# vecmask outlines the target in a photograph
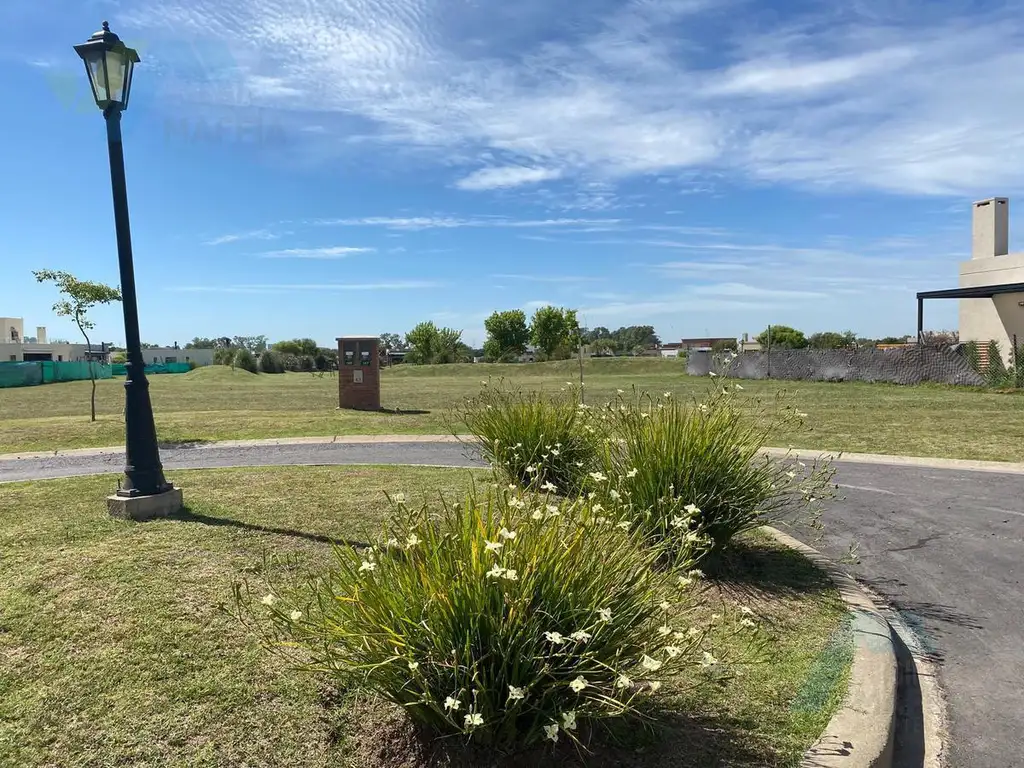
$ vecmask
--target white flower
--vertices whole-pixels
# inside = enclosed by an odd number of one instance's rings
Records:
[[[657,631],[662,636],[669,636],[672,632],[671,628],[666,625],[662,625],[664,626],[659,627]]]
[[[567,731],[575,730],[577,726],[576,721],[576,711],[569,711],[571,712],[562,713],[562,728]]]
[[[613,500],[617,501],[621,498],[621,494],[617,490],[613,489],[609,491],[609,497]]]
[[[499,578],[505,573],[505,569],[500,566],[496,564],[486,573],[486,578]]]
[[[548,514],[553,515],[558,515],[560,512],[558,506],[549,504],[550,505],[546,505],[546,510]]]
[[[678,517],[673,518],[671,522],[672,527],[676,528],[680,528],[688,525],[689,521],[685,518],[676,516]]]
[[[617,393],[619,394],[623,394],[625,393],[623,389],[617,389]]]
[[[748,616],[753,615],[753,610],[746,606],[741,606],[740,611],[741,613]]]
[[[576,642],[585,643],[591,639],[592,635],[587,632],[582,630],[578,630],[570,635],[570,638]]]
[[[651,671],[657,671],[662,665],[664,663],[645,654],[642,658],[641,664],[644,669]]]
[[[628,688],[632,686],[632,680],[626,675],[620,675],[617,679],[615,685],[618,688]]]
[[[617,523],[617,527],[623,530],[628,530],[631,526],[631,521],[625,520]]]
[[[712,378],[716,378],[717,376],[717,374],[713,372],[709,372],[709,376]]]
[[[407,538],[406,543],[406,548],[409,548],[415,546],[421,542],[418,536],[414,533]]]
[[[398,547],[399,543],[397,539],[391,536],[385,543],[385,547],[388,548]]]
[[[694,579],[700,579],[704,578],[704,572],[698,569],[694,569],[688,572],[688,576]]]
[[[565,638],[558,632],[545,632],[544,637],[550,642],[555,645],[560,645],[565,642]]]
[[[672,634],[673,638],[677,640],[682,640],[685,636],[683,632],[681,631],[674,631]]]
[[[607,480],[607,476],[601,472],[597,471],[588,474],[593,478],[595,482],[603,482]]]
[[[530,465],[525,468],[526,473],[532,474],[537,472],[537,467],[532,465]]]
[[[377,567],[376,563],[365,560],[363,560],[359,568],[359,572],[372,571],[376,569]]]
[[[671,608],[671,604],[667,601],[662,601],[659,606],[661,610],[665,611],[669,611]]]
[[[470,728],[483,725],[484,721],[482,715],[477,713],[466,714],[464,720],[466,728]]]
[[[700,634],[701,630],[696,627],[691,627],[686,634],[690,637],[694,637]]]
[[[408,664],[408,668],[410,671],[414,671],[418,670],[419,662],[413,661],[409,661]]]
[[[679,647],[670,645],[663,648],[670,658],[675,658],[681,654],[682,652]]]
[[[547,480],[541,487],[541,489],[549,492],[553,493],[557,491],[557,486],[551,482]]]
[[[553,742],[557,742],[558,738],[558,733],[559,727],[557,723],[552,723],[552,724],[543,726],[545,737]]]
[[[797,410],[796,415],[801,418],[805,418],[809,415],[808,414],[803,412],[798,411]]]
[[[272,594],[267,594],[261,599],[261,603],[267,606],[272,606],[276,600],[276,597]]]
[[[544,515],[542,511],[538,509],[531,514],[531,518],[535,520],[539,520],[543,519]]]
[[[510,701],[516,701],[521,700],[525,698],[525,692],[524,688],[512,686],[510,684],[509,689],[509,697],[508,697]]]
[[[598,616],[600,620],[608,622],[612,620],[612,612],[610,608],[603,608],[598,611]]]
[[[518,534],[514,531],[510,531],[504,527],[499,530],[499,537],[508,540],[514,540]]]
[[[498,552],[504,545],[500,542],[491,542],[485,540],[485,551],[490,552]]]
[[[581,676],[579,676],[570,682],[569,686],[574,692],[578,693],[587,687],[587,681]]]
[[[635,477],[638,473],[638,469],[634,468],[631,468],[626,474],[627,478],[631,478]]]
[[[502,578],[512,581],[518,581],[518,575],[516,569],[505,569],[503,575],[502,573]]]
[[[685,588],[691,586],[693,582],[692,579],[685,576],[679,576],[678,583],[681,588]]]
[[[717,613],[712,613],[710,619],[712,623],[716,622],[721,619],[721,615]]]
[[[550,449],[550,453],[556,457],[560,455],[560,451],[556,448]]]
[[[756,628],[757,626],[756,622],[748,618],[745,618],[740,621],[740,625],[746,628]]]
[[[661,686],[661,681],[649,681],[649,684],[651,691],[658,691]]]
[[[672,397],[672,393],[670,392],[664,392],[663,395],[666,398],[670,398]]]
[[[716,665],[719,661],[709,652],[705,651],[703,654],[701,664],[704,667],[708,667]]]
[[[297,610],[293,610],[290,614],[291,621],[296,622],[300,620],[302,616],[302,612]]]
[[[788,471],[787,473],[786,471],[786,476],[791,479],[793,479],[796,477],[796,473],[792,471]]]
[[[517,497],[514,497],[509,499],[508,503],[510,507],[518,509],[526,506],[526,502],[522,499]]]
[[[461,702],[457,699],[450,696],[445,699],[444,708],[447,710],[457,711],[461,706]]]
[[[391,498],[394,502],[398,504],[405,503],[406,499],[406,495],[403,493],[394,493]]]
[[[574,463],[576,467],[581,468],[584,466],[582,461],[578,461]]]
[[[734,387],[738,390],[743,391],[744,389],[741,385],[737,384],[735,384]]]

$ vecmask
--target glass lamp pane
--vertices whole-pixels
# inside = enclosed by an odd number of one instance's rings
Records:
[[[98,51],[87,54],[86,63],[90,81],[97,103],[106,102],[108,99],[108,91],[107,80],[104,56],[102,51]]]
[[[108,93],[111,101],[124,103],[124,87],[127,80],[126,76],[127,58],[124,51],[106,51],[106,67],[108,78]]]

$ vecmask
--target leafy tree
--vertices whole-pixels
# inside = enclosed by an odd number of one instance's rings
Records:
[[[525,313],[521,310],[509,310],[505,311],[496,311],[485,320],[484,326],[488,336],[484,346],[485,356],[496,360],[522,354],[530,341],[530,330],[527,325]]]
[[[258,365],[256,357],[249,349],[243,346],[236,350],[233,360],[233,366],[254,373],[258,373]]]
[[[536,310],[531,323],[531,339],[534,345],[543,352],[546,357],[551,358],[557,349],[561,347],[569,347],[575,334],[579,328],[575,310],[545,306]]]
[[[610,338],[597,338],[590,342],[589,345],[595,354],[601,355],[613,353],[616,351],[616,343]]]
[[[855,333],[848,331],[841,333],[833,331],[826,331],[812,334],[807,340],[810,347],[816,349],[832,349],[855,348],[857,345],[857,338]],[[773,330],[773,345],[774,343],[774,328]]]
[[[140,349],[150,349],[159,348],[163,345],[144,342],[140,342]]]
[[[405,340],[400,334],[392,333],[384,333],[380,334],[380,348],[389,351],[405,351],[408,347]]]
[[[903,344],[908,343],[911,337],[908,335],[902,337],[888,336],[881,339],[876,343],[883,344]]]
[[[96,282],[83,281],[66,272],[53,270],[40,270],[32,272],[39,283],[51,282],[56,285],[61,295],[65,297],[53,305],[53,310],[58,317],[69,317],[74,321],[85,339],[87,348],[91,350],[91,342],[87,332],[95,327],[88,317],[88,313],[95,305],[105,305],[122,299],[120,289]],[[95,373],[91,356],[87,355],[92,386],[91,401],[91,421],[96,422],[96,388]]]
[[[185,349],[215,349],[217,346],[217,340],[203,337],[195,337],[185,345]]]
[[[711,349],[713,353],[719,354],[730,351],[734,352],[738,350],[738,342],[734,339],[722,339],[713,343]]]
[[[119,351],[111,356],[111,362],[115,364],[125,364],[127,361],[127,354],[123,351]]]
[[[231,346],[246,349],[254,355],[260,354],[266,350],[268,346],[268,339],[264,334],[257,336],[236,336],[231,339]]]
[[[468,348],[461,341],[461,331],[444,327],[439,329],[431,320],[420,323],[406,334],[406,340],[410,347],[406,356],[406,361],[415,364],[436,364],[457,362],[464,359]]]
[[[258,368],[260,372],[268,374],[281,374],[285,372],[285,365],[281,354],[271,349],[262,353],[259,358]]]
[[[318,349],[318,345],[313,339],[305,338],[275,342],[272,346],[272,350],[282,354],[289,354],[298,356],[305,355],[316,356]]]
[[[808,341],[803,332],[785,325],[772,325],[756,337],[757,342],[767,349],[769,345],[773,348],[794,349],[800,349],[808,347]]]

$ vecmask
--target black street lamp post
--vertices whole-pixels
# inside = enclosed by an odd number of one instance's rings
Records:
[[[126,456],[125,481],[115,496],[128,500],[165,494],[175,489],[165,480],[160,459],[155,426],[141,346],[121,130],[121,114],[128,106],[134,65],[140,61],[137,52],[125,46],[104,20],[102,30],[92,35],[87,42],[73,47],[84,62],[97,105],[102,111],[106,122],[119,267],[126,340]]]

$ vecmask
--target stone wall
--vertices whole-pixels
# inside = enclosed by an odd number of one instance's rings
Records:
[[[913,346],[886,350],[872,348],[852,350],[773,350],[769,352],[749,352],[738,355],[727,365],[722,356],[706,352],[690,352],[687,362],[687,373],[705,377],[709,372],[741,379],[758,379],[885,382],[908,385],[930,382],[982,387],[987,381],[969,365],[963,355],[948,349]]]

